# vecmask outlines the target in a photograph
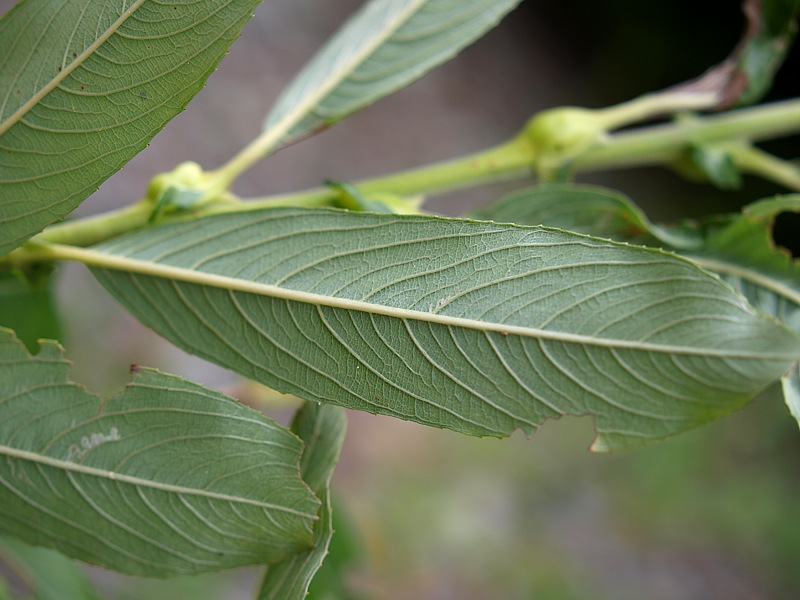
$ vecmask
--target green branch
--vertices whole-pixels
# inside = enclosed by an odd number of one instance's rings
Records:
[[[676,160],[687,145],[718,142],[729,140],[747,140],[753,142],[800,133],[800,100],[794,100],[749,108],[687,121],[654,126],[611,136],[607,142],[588,151],[574,162],[575,169],[580,172],[641,166],[670,164]]]
[[[743,172],[752,174],[776,182],[790,190],[800,191],[800,166],[753,147],[747,147],[733,152],[732,157],[736,166]]]
[[[606,136],[573,158],[570,167],[577,172],[651,165],[671,165],[689,145],[731,141],[757,141],[800,133],[800,99],[721,114],[658,125]],[[530,123],[517,137],[496,147],[460,158],[353,183],[354,187],[365,197],[378,194],[409,196],[431,194],[513,178],[529,177],[541,161],[552,157],[543,154],[530,137]],[[124,209],[60,224],[47,229],[32,240],[80,246],[86,246],[148,225],[153,209],[152,201],[144,199]],[[222,193],[218,200],[194,207],[190,210],[164,216],[163,221],[184,220],[217,213],[242,211],[281,206],[337,206],[342,194],[332,185],[294,193],[251,199],[245,202],[231,202],[228,194]],[[754,150],[743,159],[742,169],[778,182],[792,189],[798,189],[798,171],[792,165]],[[12,254],[0,261],[0,266],[10,264]],[[200,174],[198,180],[207,184],[208,174]]]
[[[124,208],[80,219],[63,222],[49,227],[35,237],[34,241],[41,241],[78,246],[88,246],[130,231],[146,226],[153,210],[153,203],[147,199],[142,199]]]
[[[381,193],[403,196],[427,195],[485,184],[502,180],[530,176],[533,162],[533,151],[529,143],[519,135],[510,141],[490,149],[463,157],[389,175],[360,181],[353,184],[364,196]],[[248,199],[232,210],[246,210],[258,208],[281,206],[328,206],[340,196],[338,191],[327,186],[300,192]],[[227,212],[231,210],[226,207],[211,208],[211,212]]]

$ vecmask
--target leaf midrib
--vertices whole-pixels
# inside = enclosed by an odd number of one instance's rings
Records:
[[[278,299],[400,319],[406,321],[415,321],[500,334],[621,350],[626,349],[675,355],[763,360],[796,360],[797,356],[791,353],[750,352],[731,349],[687,347],[598,337],[483,321],[376,304],[363,301],[283,288],[278,286],[193,270],[94,250],[55,244],[47,245],[55,260],[74,260],[89,266],[228,290],[254,294]]]
[[[27,101],[4,122],[0,123],[0,136],[22,119],[22,117],[35,107],[41,100],[53,90],[73,71],[80,66],[87,59],[94,54],[96,50],[110,38],[120,27],[146,0],[135,0],[131,6],[121,14],[119,18],[88,47],[69,64],[65,67],[40,90]]]
[[[176,494],[197,496],[209,499],[256,506],[262,508],[288,513],[307,518],[315,519],[316,515],[277,505],[243,497],[238,497],[211,491],[174,485],[132,476],[87,466],[3,445],[0,445],[0,455],[11,458],[23,460],[58,469],[62,471],[97,477],[107,480]]]

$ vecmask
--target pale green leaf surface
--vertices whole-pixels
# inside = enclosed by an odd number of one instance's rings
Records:
[[[797,260],[793,259],[788,250],[777,247],[772,237],[774,219],[783,212],[800,213],[800,195],[787,195],[757,202],[745,207],[741,214],[714,218],[705,224],[700,224],[697,228],[704,236],[701,247],[691,252],[691,258],[717,273],[748,299],[751,304],[760,310],[779,319],[795,331],[800,332],[800,267]]]
[[[776,248],[771,236],[773,219],[782,212],[800,212],[800,195],[787,195],[757,202],[745,208],[741,214],[713,217],[706,223],[686,223],[668,228],[653,224],[629,199],[618,192],[595,186],[567,184],[548,184],[518,191],[494,204],[475,211],[475,216],[502,222],[557,227],[615,240],[661,247],[685,253],[725,279],[762,311],[778,318],[800,333],[800,270],[787,251]]]
[[[291,428],[306,444],[301,461],[301,476],[323,502],[318,520],[314,527],[314,549],[294,555],[277,564],[269,566],[258,593],[257,600],[302,600],[306,597],[312,579],[322,564],[334,533],[330,495],[330,483],[335,466],[338,462],[346,431],[346,418],[342,408],[308,402],[298,411]]]
[[[792,416],[800,423],[800,369],[796,364],[781,380],[783,394],[785,402]]]
[[[477,435],[505,436],[518,427],[530,432],[545,420],[567,414],[594,414],[598,435],[594,447],[601,450],[641,445],[665,438],[735,410],[772,381],[776,381],[800,355],[800,338],[773,320],[762,317],[726,285],[688,261],[657,251],[548,229],[415,216],[357,214],[328,210],[272,209],[215,216],[141,232],[90,250],[72,250],[74,257],[93,265],[98,280],[140,320],[183,348],[279,390],[311,399]]]
[[[30,546],[12,538],[0,538],[0,559],[6,563],[6,567],[11,569],[26,583],[36,600],[100,600],[100,597],[94,589],[85,573],[76,563],[57,552],[45,548]]]
[[[471,214],[476,218],[501,222],[531,225],[543,225],[615,240],[646,245],[658,245],[665,244],[673,248],[688,249],[699,246],[700,237],[696,235],[682,235],[679,231],[673,232],[654,225],[629,198],[617,191],[598,186],[563,183],[547,183],[517,191],[492,204],[478,209]]]
[[[776,247],[772,238],[774,219],[783,212],[800,213],[800,195],[795,194],[760,201],[745,207],[741,215],[733,216],[726,222],[711,229],[707,237],[702,252],[696,259],[716,272],[747,298],[753,306],[766,313],[776,317],[796,331],[800,333],[800,266],[787,250]],[[800,422],[800,382],[796,364],[782,380],[784,398],[791,413]]]
[[[266,119],[264,129],[280,132],[275,143],[286,142],[332,124],[368,105],[402,88],[453,56],[497,24],[501,18],[518,4],[521,0],[370,0],[354,15],[303,70],[279,98]]]
[[[0,340],[0,531],[37,545],[50,546],[74,558],[130,574],[157,576],[199,572],[278,560],[309,545],[319,502],[299,477],[300,441],[291,432],[251,409],[199,385],[151,370],[139,370],[122,394],[103,402],[67,379],[68,364],[57,345],[47,342],[33,358],[8,330],[1,329]]]
[[[15,6],[0,22],[0,255],[5,254],[47,225],[65,216],[109,177],[146,146],[150,139],[198,93],[250,16],[259,0],[116,0],[108,3],[95,0],[28,0]]]
[[[689,223],[669,229],[653,225],[627,198],[609,190],[587,186],[564,184],[523,190],[477,212],[478,216],[503,221],[561,227],[619,240],[656,245],[691,254],[692,259],[718,274],[760,311],[777,318],[800,334],[800,269],[787,250],[777,248],[772,238],[773,220],[783,212],[800,213],[800,195],[788,195],[757,202],[744,208],[741,214],[710,218],[707,223]],[[797,418],[798,399],[789,395],[797,390],[789,376],[783,380],[786,401]]]

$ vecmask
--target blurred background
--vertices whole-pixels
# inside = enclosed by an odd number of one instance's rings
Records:
[[[714,600],[800,598],[800,433],[776,390],[770,390],[742,412],[655,447],[613,455],[594,455],[587,451],[593,436],[591,420],[573,418],[547,423],[533,439],[473,439],[386,418],[350,412],[350,430],[334,486],[339,535],[333,558],[343,564],[339,582],[351,595],[320,591],[318,598],[469,600],[475,599]],[[259,196],[316,186],[326,179],[350,181],[474,152],[510,138],[536,111],[559,105],[606,106],[695,77],[727,55],[739,38],[745,23],[735,1],[692,1],[576,0],[568,3],[526,1],[497,28],[459,57],[413,85],[318,136],[284,150],[243,176],[234,189],[242,196]],[[75,214],[86,215],[122,206],[139,199],[153,176],[189,159],[214,169],[254,137],[273,99],[322,43],[361,2],[351,0],[269,0],[263,3],[204,90],[142,153],[108,181]],[[291,399],[272,397],[233,374],[181,353],[124,313],[81,267],[66,266],[58,273],[57,293],[64,324],[63,344],[74,363],[73,378],[99,393],[112,394],[128,380],[129,365],[136,363],[179,374],[263,407],[285,423],[291,417]],[[612,186],[629,194],[655,221],[734,211],[744,204],[782,190],[750,177],[736,194],[691,184],[659,169],[584,175],[578,180]],[[259,571],[247,569],[205,577],[161,582],[128,578],[90,569],[104,599],[251,598]],[[515,182],[433,198],[426,208],[455,216],[531,182]],[[800,54],[796,50],[781,70],[771,100],[800,94]],[[772,142],[768,147],[786,157],[800,156],[798,138]],[[0,0],[3,13],[13,3]]]

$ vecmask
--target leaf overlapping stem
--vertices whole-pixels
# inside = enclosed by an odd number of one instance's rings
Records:
[[[184,349],[280,390],[309,399],[393,416],[476,435],[506,436],[518,427],[530,432],[546,419],[568,414],[593,414],[599,431],[595,448],[611,450],[659,440],[734,410],[779,376],[800,356],[800,338],[774,321],[761,317],[727,286],[692,263],[661,252],[553,230],[428,217],[364,214],[325,210],[269,209],[255,212],[219,215],[144,231],[90,250],[51,246],[52,258],[75,259],[90,265],[102,284],[139,319]]]

